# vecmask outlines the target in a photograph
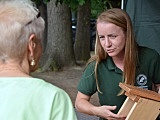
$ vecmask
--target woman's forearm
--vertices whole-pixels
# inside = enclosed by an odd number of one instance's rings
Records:
[[[88,101],[84,99],[79,99],[81,100],[76,100],[75,105],[76,109],[80,112],[91,115],[97,116],[96,112],[95,114],[97,106],[95,106],[91,103]]]

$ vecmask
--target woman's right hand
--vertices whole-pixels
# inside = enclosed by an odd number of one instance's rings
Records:
[[[115,114],[112,112],[111,111],[116,109],[116,106],[109,106],[103,105],[105,106],[95,106],[89,102],[90,100],[90,96],[88,96],[80,92],[78,92],[75,103],[75,106],[78,111],[86,114],[97,116],[104,118],[108,120],[125,120],[125,116],[120,115],[116,114]]]
[[[102,105],[104,106],[95,107],[94,109],[95,113],[94,114],[100,117],[104,118],[108,120],[125,120],[126,116],[122,116],[122,115],[115,114],[112,112],[111,111],[116,109],[116,106],[110,106]]]

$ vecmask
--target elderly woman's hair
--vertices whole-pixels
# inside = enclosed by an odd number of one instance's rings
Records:
[[[0,60],[3,61],[4,61],[11,58],[22,59],[24,56],[25,51],[26,53],[27,48],[28,40],[31,34],[35,34],[37,38],[41,40],[43,35],[44,27],[44,20],[40,17],[38,9],[35,7],[34,6],[32,2],[28,0],[23,1],[23,0],[4,0],[0,2]]]

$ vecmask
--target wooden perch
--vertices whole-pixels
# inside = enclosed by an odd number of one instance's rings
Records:
[[[155,120],[160,113],[160,94],[156,93],[156,92],[140,88],[139,88],[135,86],[127,85],[129,84],[120,83],[119,86],[123,89],[125,90],[125,94],[127,97],[125,101],[121,107],[118,113],[118,114],[127,116],[125,120]]]

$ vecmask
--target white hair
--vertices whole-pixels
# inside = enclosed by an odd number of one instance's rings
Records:
[[[0,60],[6,60],[10,58],[15,58],[19,59],[24,57],[24,54],[27,48],[28,41],[29,37],[31,34],[35,34],[37,38],[42,39],[42,34],[44,30],[44,21],[42,18],[42,17],[37,16],[39,12],[38,11],[38,10],[30,0],[1,0],[0,3]]]

